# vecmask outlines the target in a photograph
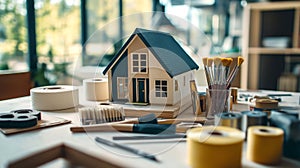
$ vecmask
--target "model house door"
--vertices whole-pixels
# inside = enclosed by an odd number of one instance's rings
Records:
[[[138,79],[138,101],[141,102],[145,102],[145,80],[141,79]]]
[[[133,100],[134,102],[147,103],[149,102],[148,93],[149,80],[145,78],[133,78]]]

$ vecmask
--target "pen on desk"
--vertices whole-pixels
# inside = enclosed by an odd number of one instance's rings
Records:
[[[186,138],[186,134],[174,134],[172,135],[162,135],[146,136],[142,136],[144,135],[138,136],[115,136],[114,135],[113,140],[143,140],[158,139],[167,139],[182,138]]]
[[[277,94],[275,93],[273,94],[267,94],[267,96],[271,97],[275,97],[288,96],[292,96],[292,94],[286,93],[281,93],[283,94],[279,93]]]
[[[104,144],[109,146],[114,147],[125,150],[126,151],[130,152],[143,157],[154,161],[159,162],[154,155],[146,153],[137,149],[132,148],[128,146],[122,145],[123,144],[116,143],[112,141],[107,140],[99,137],[96,137],[95,140],[96,142]]]

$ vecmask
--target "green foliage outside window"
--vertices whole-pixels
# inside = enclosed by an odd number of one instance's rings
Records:
[[[82,54],[81,37],[81,21],[80,0],[34,0],[35,9],[36,35],[37,46],[36,46],[38,61],[38,70],[34,79],[39,83],[41,83],[37,85],[55,84],[61,76],[63,78],[73,73],[68,71],[75,62],[81,59]],[[20,67],[20,62],[24,66],[24,70],[28,70],[27,59],[28,48],[27,37],[27,22],[26,0],[0,0],[0,70],[12,69]],[[119,16],[119,0],[88,0],[86,4],[88,29],[88,37],[90,37],[98,30],[115,21]],[[97,53],[85,56],[87,63],[82,65],[99,65],[105,66],[117,50],[122,44],[119,35],[119,29],[118,25],[109,27],[109,31],[105,31],[101,36],[97,37],[95,43],[103,48],[96,49]],[[152,0],[123,0],[123,15],[129,15],[137,13],[151,11],[152,7]],[[142,18],[135,20],[126,21],[123,26],[124,35],[130,33],[134,30],[133,25],[140,26],[144,26],[140,22]],[[99,58],[103,56],[105,58],[99,63]],[[113,52],[108,52],[108,48],[113,49]],[[12,62],[17,64],[13,66]]]
[[[13,59],[19,61],[24,61],[24,56],[27,52],[26,29],[26,23],[24,11],[24,3],[18,3],[14,0],[1,0],[0,3],[0,59],[0,70],[9,69],[8,60]]]

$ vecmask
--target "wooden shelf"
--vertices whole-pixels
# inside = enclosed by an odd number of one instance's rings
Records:
[[[300,8],[300,3],[295,2],[291,1],[286,1],[284,2],[270,2],[254,3],[250,3],[251,9],[258,10],[265,10],[263,11],[272,10],[270,11],[277,10],[281,10],[295,8]]]
[[[249,54],[300,54],[300,48],[268,48],[254,47],[250,47],[249,50]]]
[[[287,57],[300,57],[300,1],[286,1],[284,2],[250,3],[244,8],[243,23],[243,30],[242,53],[246,63],[241,69],[241,88],[246,89],[266,89],[277,90],[278,86],[277,85],[279,77],[290,68],[286,67],[287,63],[285,62]],[[279,37],[284,37],[290,40],[285,44],[286,48],[279,48],[263,47],[266,38],[272,38],[275,40]],[[276,41],[274,41],[274,45],[276,45]]]

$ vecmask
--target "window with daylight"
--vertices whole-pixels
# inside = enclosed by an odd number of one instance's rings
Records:
[[[165,80],[155,80],[155,89],[156,87],[155,92],[155,96],[158,97],[167,97],[167,81]]]
[[[117,78],[118,92],[118,99],[126,99],[128,96],[128,78],[126,77],[119,77]]]
[[[9,0],[1,0],[0,3],[0,73],[5,70],[22,71],[26,71],[29,69],[28,65],[26,61],[28,52],[27,31],[28,31],[26,21],[27,14],[26,9],[26,1],[24,0],[15,1]]]
[[[133,53],[132,56],[132,72],[139,73],[146,73],[148,72],[147,63],[148,62],[147,59],[147,54],[145,53]]]

